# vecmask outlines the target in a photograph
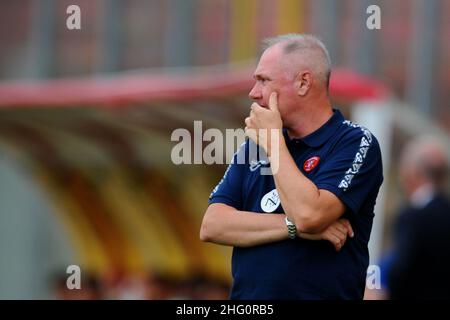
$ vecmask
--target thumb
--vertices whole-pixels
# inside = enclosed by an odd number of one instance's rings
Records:
[[[277,92],[272,92],[269,99],[269,109],[273,110],[274,111],[278,111],[278,105],[277,96]]]

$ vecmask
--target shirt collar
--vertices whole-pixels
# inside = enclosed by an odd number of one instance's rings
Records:
[[[320,146],[327,142],[334,134],[340,125],[344,120],[342,113],[337,109],[333,109],[333,114],[327,122],[315,131],[308,135],[302,138],[298,139],[294,138],[295,139],[290,139],[287,133],[287,129],[283,129],[283,133],[287,141],[294,141],[299,140],[306,144],[307,146],[315,148]]]

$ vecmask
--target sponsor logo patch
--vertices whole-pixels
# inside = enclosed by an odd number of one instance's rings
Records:
[[[276,189],[273,189],[273,190],[265,194],[262,198],[260,203],[261,207],[264,212],[269,213],[273,212],[277,209],[280,204],[280,199],[278,193]]]

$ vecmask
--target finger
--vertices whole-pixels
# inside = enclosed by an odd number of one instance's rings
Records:
[[[336,251],[339,251],[341,247],[341,242],[339,238],[339,237],[332,233],[330,229],[326,231],[328,232],[324,232],[323,239],[329,241],[335,247]]]
[[[346,235],[348,231],[347,226],[346,228],[345,224],[341,223],[336,223],[334,226],[338,231]]]
[[[252,103],[252,105],[249,116],[253,118],[257,118],[257,115],[259,111],[259,108],[263,108],[261,107],[257,104],[253,105]]]
[[[345,227],[346,227],[348,235],[353,238],[354,236],[354,232],[350,223],[347,219],[342,219],[342,223],[343,222]]]
[[[341,243],[338,237],[332,235],[331,238],[332,239],[332,243],[334,246],[337,252],[338,251],[340,250],[342,246],[341,247]]]
[[[250,128],[251,126],[251,119],[250,117],[246,117],[245,120],[246,129]]]
[[[340,240],[342,247],[343,245],[344,244],[347,237],[347,233],[346,232],[342,233],[340,231],[336,230],[331,230],[329,231],[333,234],[332,235],[339,239],[339,242]]]
[[[338,221],[341,226],[345,229],[345,233],[349,235],[350,236],[351,236],[352,230],[349,229],[349,224],[347,219],[339,219]]]
[[[339,246],[337,247],[341,248],[343,247],[346,241],[346,233],[341,233],[338,231],[334,230],[330,230],[331,235],[336,239],[338,239],[339,243]]]
[[[250,109],[251,109],[251,113],[253,111],[258,111],[259,109],[263,109],[263,107],[261,107],[258,103],[254,102],[253,102]]]
[[[270,109],[274,111],[276,110],[277,112],[278,108],[277,93],[278,92],[272,92],[269,99],[269,109]]]

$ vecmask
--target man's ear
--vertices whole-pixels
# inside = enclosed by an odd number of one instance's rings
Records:
[[[308,92],[312,86],[313,80],[312,74],[309,70],[305,70],[298,73],[296,78],[295,81],[296,91],[299,96],[305,96]]]

